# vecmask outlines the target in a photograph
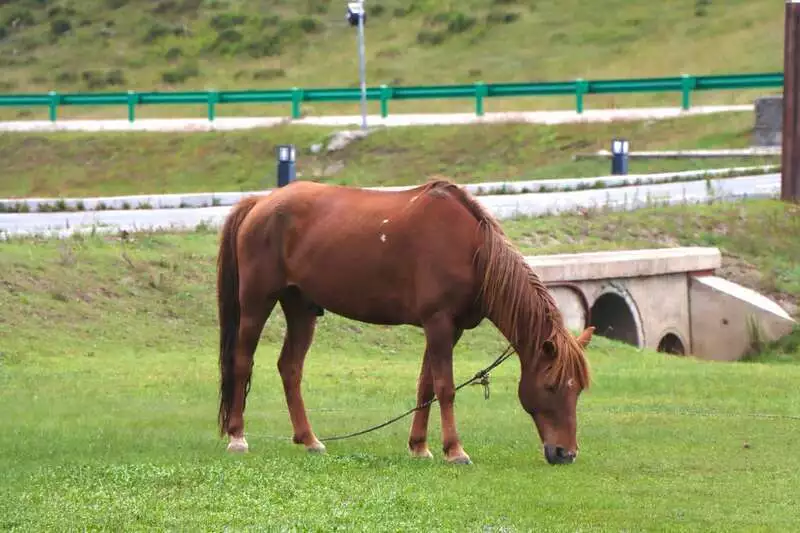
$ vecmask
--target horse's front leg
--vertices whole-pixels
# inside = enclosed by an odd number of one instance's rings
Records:
[[[455,390],[452,361],[454,341],[459,335],[451,317],[441,313],[432,318],[424,324],[426,339],[426,358],[429,362],[433,383],[434,392],[440,403],[443,449],[447,462],[461,464],[470,464],[471,460],[463,449],[457,432],[454,411]]]
[[[424,458],[432,458],[433,456],[429,449],[427,441],[427,433],[430,410],[430,405],[427,405],[414,413],[408,441],[409,451],[413,457]],[[417,400],[416,406],[423,405],[433,400],[434,396],[434,385],[430,362],[426,349],[418,381]],[[454,332],[453,341],[453,348],[459,340],[463,332],[463,329],[458,329]]]

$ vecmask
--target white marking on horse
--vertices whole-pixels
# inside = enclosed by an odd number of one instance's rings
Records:
[[[381,233],[380,238],[381,242],[383,242],[385,243],[387,238],[385,234]]]
[[[387,224],[389,221],[389,219],[384,219],[381,224],[384,225],[382,224]]]
[[[573,388],[575,382],[573,378],[569,378],[566,384],[568,388]]]
[[[413,203],[419,196],[420,195],[416,195],[410,199],[409,203]]]

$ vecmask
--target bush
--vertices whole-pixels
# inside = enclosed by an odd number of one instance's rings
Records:
[[[86,71],[82,72],[81,77],[89,89],[101,89],[110,85],[115,86],[123,85],[127,82],[121,69],[113,69],[109,71]]]
[[[313,33],[318,33],[324,29],[324,25],[312,17],[302,17],[297,21],[297,25],[303,32],[308,34]]]
[[[9,30],[22,28],[35,25],[35,18],[32,12],[26,9],[16,9],[7,15],[4,20],[2,26]]]
[[[465,15],[461,13],[456,13],[449,19],[447,26],[447,31],[454,34],[461,33],[468,30],[474,26],[476,22],[476,18],[474,17]]]
[[[370,4],[367,8],[367,13],[368,17],[379,17],[385,13],[386,9],[384,5],[380,4],[373,4],[375,5]]]
[[[72,27],[70,22],[65,19],[56,19],[51,22],[50,27],[51,34],[56,38],[61,36],[71,31]]]
[[[262,80],[260,81],[282,78],[286,76],[286,72],[281,68],[270,68],[268,69],[262,69],[254,72],[252,76],[253,80]]]
[[[168,35],[181,36],[185,34],[185,29],[181,26],[167,25],[160,22],[154,22],[149,28],[143,40],[144,43],[150,44]]]
[[[168,61],[173,61],[182,56],[183,54],[182,49],[178,47],[172,47],[167,50],[164,57]]]
[[[490,25],[497,24],[508,24],[512,23],[516,21],[520,18],[520,14],[515,12],[511,12],[491,11],[486,17],[486,23]]]
[[[114,69],[107,72],[105,78],[107,85],[116,86],[121,86],[126,84],[124,73],[121,69]]]
[[[280,39],[277,35],[264,35],[257,39],[258,40],[250,41],[246,46],[246,50],[249,55],[255,58],[274,56],[279,54],[281,50]]]
[[[432,31],[428,30],[421,30],[417,35],[417,43],[421,45],[434,46],[441,44],[445,40],[445,36],[443,32]]]
[[[191,78],[199,76],[199,69],[195,63],[185,63],[179,67],[162,73],[162,82],[169,84],[180,84]]]
[[[61,71],[56,75],[55,80],[56,84],[73,84],[78,81],[78,77],[75,73],[68,71]]]
[[[332,0],[307,0],[307,12],[313,14],[324,14],[328,13],[331,1]]]
[[[209,22],[210,27],[218,31],[226,30],[243,24],[247,21],[247,17],[243,15],[236,15],[228,13],[222,13],[224,14],[215,15]]]

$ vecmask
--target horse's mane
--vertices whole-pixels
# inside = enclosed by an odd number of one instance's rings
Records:
[[[483,277],[480,296],[487,314],[513,345],[521,358],[526,358],[533,363],[541,356],[545,341],[552,343],[554,358],[549,374],[556,384],[561,385],[574,378],[582,389],[588,387],[590,380],[589,366],[580,344],[566,327],[561,313],[552,295],[518,250],[508,238],[496,218],[490,213],[473,197],[457,184],[445,179],[435,179],[425,184],[425,190],[432,193],[448,193],[470,211],[478,222],[484,244],[476,253],[476,267]]]

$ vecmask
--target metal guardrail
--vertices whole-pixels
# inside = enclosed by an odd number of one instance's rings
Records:
[[[484,115],[484,99],[496,97],[552,96],[575,95],[576,113],[583,113],[585,96],[593,94],[613,94],[659,92],[680,92],[682,109],[690,109],[692,93],[699,91],[783,88],[784,74],[779,73],[765,73],[721,75],[597,80],[579,80],[558,82],[507,83],[423,86],[392,87],[384,85],[367,89],[367,99],[380,102],[381,117],[389,115],[389,101],[396,100],[449,99],[462,98],[474,99],[476,116]],[[128,110],[128,120],[133,123],[137,106],[148,105],[206,104],[209,122],[215,120],[217,105],[237,103],[291,103],[291,118],[300,118],[302,102],[358,102],[361,96],[360,88],[293,88],[278,90],[200,91],[163,93],[159,92],[79,93],[14,94],[0,95],[0,107],[49,107],[49,120],[56,122],[60,106],[125,105]]]

